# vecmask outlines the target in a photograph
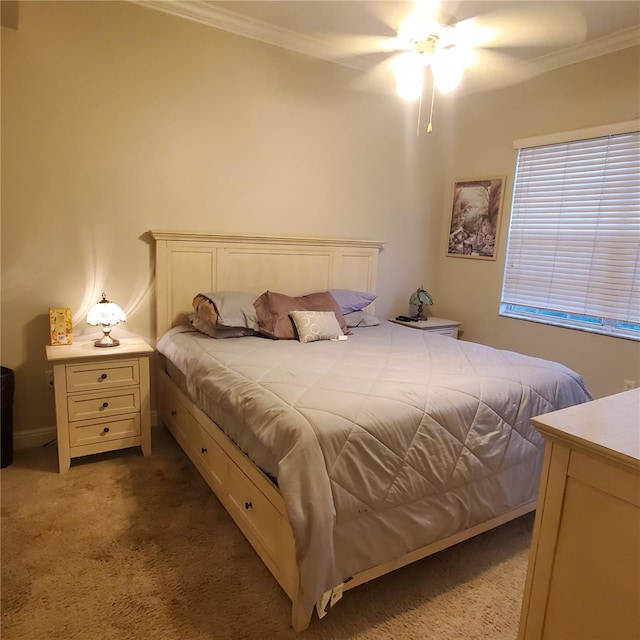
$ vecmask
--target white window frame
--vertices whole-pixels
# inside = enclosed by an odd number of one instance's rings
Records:
[[[518,154],[500,310],[500,315],[625,338],[640,340],[640,120],[513,141]]]

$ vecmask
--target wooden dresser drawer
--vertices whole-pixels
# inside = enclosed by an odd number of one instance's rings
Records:
[[[228,490],[228,496],[236,512],[237,517],[236,522],[251,541],[257,541],[268,553],[274,559],[279,558],[282,524],[282,516],[278,510],[233,462],[229,461],[228,478],[227,486]]]
[[[140,381],[139,366],[138,360],[123,360],[114,362],[90,363],[66,366],[66,389],[68,393],[114,388],[134,385],[138,385]]]
[[[68,414],[69,422],[84,420],[105,418],[140,411],[140,393],[138,388],[115,391],[107,394],[101,393],[67,396]]]
[[[228,457],[215,441],[200,425],[196,423],[197,434],[196,445],[198,449],[196,452],[202,464],[202,474],[207,476],[209,480],[221,486],[227,482],[229,461]]]
[[[164,379],[160,378],[158,388],[158,409],[162,420],[185,449],[190,451],[195,448],[193,444],[198,426],[188,410],[183,404],[177,394],[170,389]]]
[[[134,414],[128,417],[103,420],[89,420],[70,425],[69,434],[69,443],[72,447],[99,443],[139,436],[141,432],[140,414]]]

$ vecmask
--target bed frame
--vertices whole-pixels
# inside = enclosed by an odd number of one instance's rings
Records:
[[[195,293],[219,290],[242,291],[259,295],[267,289],[295,296],[311,291],[339,288],[375,292],[378,255],[383,243],[375,241],[224,235],[184,232],[150,231],[155,242],[156,278],[156,333],[158,337],[173,326],[186,323]],[[297,632],[308,628],[313,610],[304,609],[301,603],[294,539],[283,499],[276,486],[179,388],[166,373],[164,359],[158,357],[157,406],[159,418],[169,429],[292,602],[292,626]],[[534,501],[486,522],[416,550],[395,560],[355,575],[342,586],[347,590],[530,512],[537,506]]]

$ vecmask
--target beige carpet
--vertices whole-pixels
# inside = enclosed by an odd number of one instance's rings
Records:
[[[1,471],[2,509],[2,640],[113,640],[141,638],[152,640],[310,639],[337,640],[356,638],[395,640],[513,639],[516,635],[533,519],[530,515],[346,593],[342,601],[321,621],[314,616],[310,629],[301,636],[291,629],[289,601],[166,430],[153,429],[154,456],[144,459],[137,449],[75,460],[68,476],[58,476],[55,445],[16,454],[14,464]]]

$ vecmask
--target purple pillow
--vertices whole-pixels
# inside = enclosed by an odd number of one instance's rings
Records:
[[[329,291],[338,304],[343,314],[349,313],[361,310],[373,302],[377,298],[376,294],[352,290],[346,289],[330,289]]]

